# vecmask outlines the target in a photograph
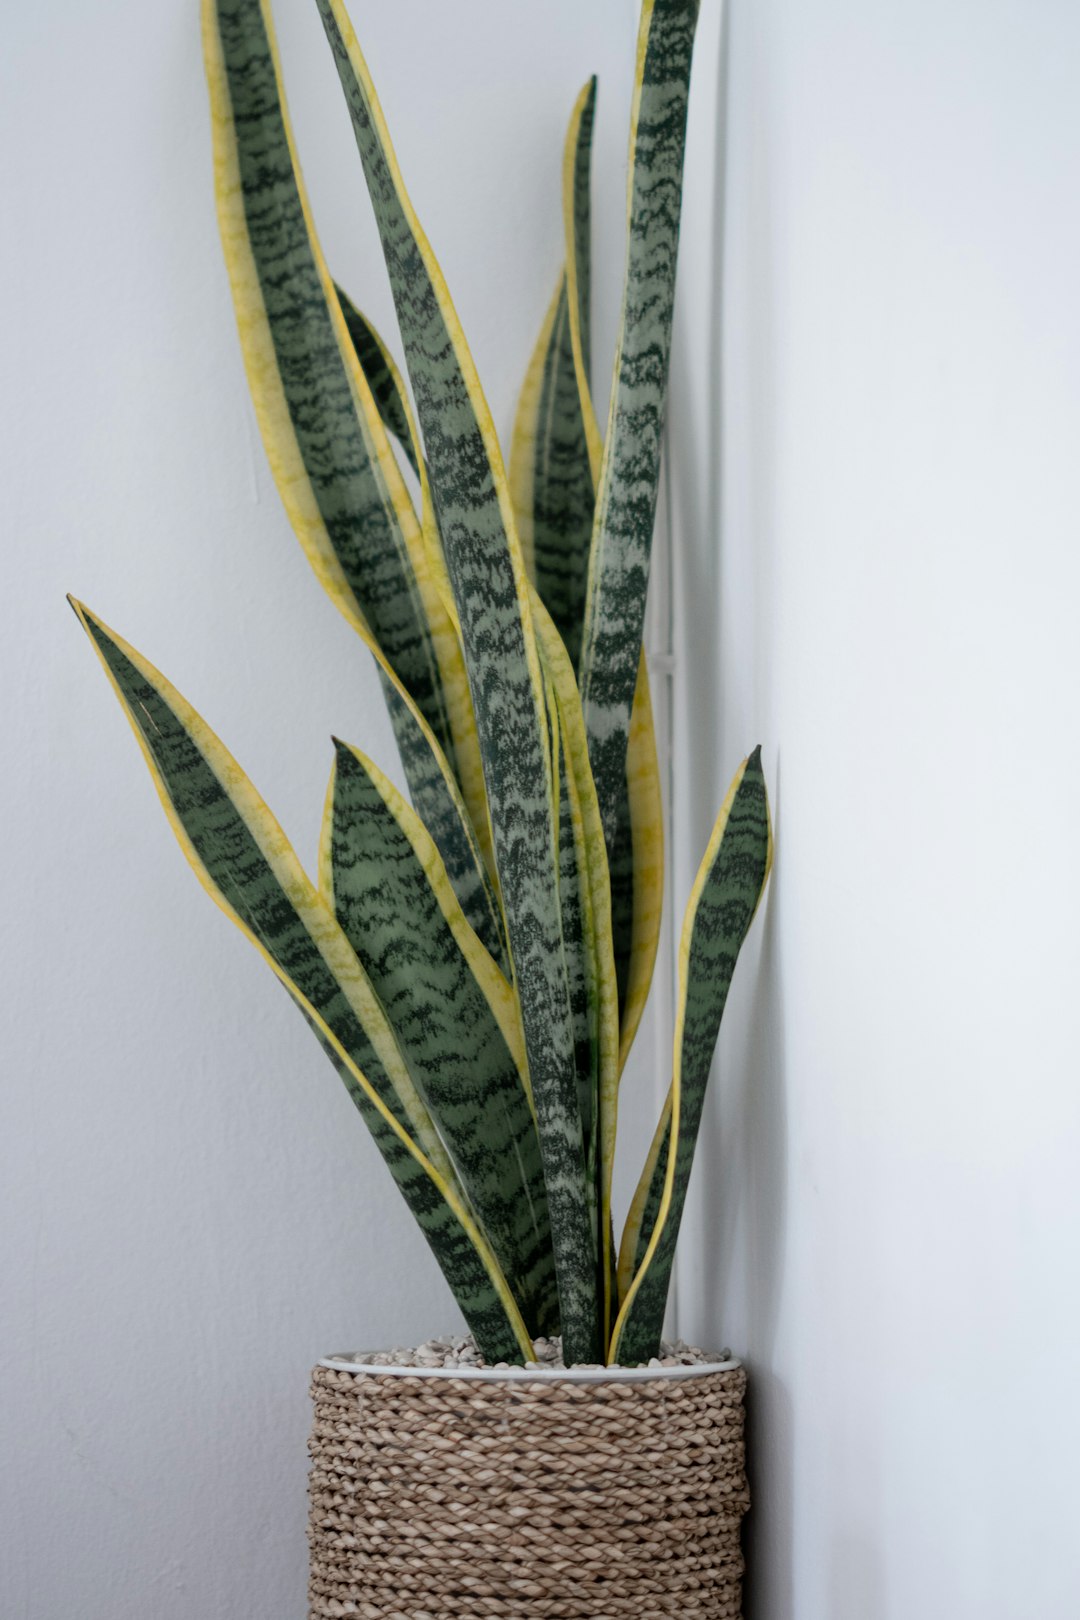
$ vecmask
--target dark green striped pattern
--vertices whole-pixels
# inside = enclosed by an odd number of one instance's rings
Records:
[[[333,0],[318,1],[347,100],[384,249],[426,451],[448,572],[458,610],[491,814],[494,846],[540,1132],[558,1281],[565,1352],[570,1360],[593,1361],[600,1355],[599,1312],[588,1196],[585,1181],[566,966],[560,930],[555,834],[542,715],[530,672],[525,624],[503,514],[509,499],[499,500],[506,475],[492,464],[451,327],[428,263],[413,231],[363,83],[353,66]]]
[[[580,655],[595,501],[595,491],[584,422],[581,388],[576,370],[572,340],[569,275],[564,271],[544,362],[536,409],[532,477],[532,573],[537,589],[561,635],[576,671]],[[581,347],[587,389],[590,359],[590,162],[597,79],[591,79],[577,129],[570,175],[572,194],[566,201],[570,217],[567,255],[573,254]]]
[[[595,74],[590,81],[589,91],[581,116],[574,153],[571,208],[572,224],[572,243],[567,244],[574,252],[577,287],[579,329],[585,382],[591,385],[591,236],[590,171],[592,139],[595,117],[597,82]]]
[[[578,1082],[578,1094],[588,1180],[594,1182],[596,1145],[594,1130],[597,1101],[599,1053],[589,945],[585,936],[585,916],[583,906],[583,876],[579,873],[578,852],[575,844],[566,761],[560,736],[558,752],[558,774],[560,801],[559,836],[559,880],[562,929],[566,954],[574,1035],[575,1063]]]
[[[533,467],[533,578],[577,670],[581,654],[595,498],[583,411],[582,386],[588,387],[590,367],[591,245],[590,163],[597,80],[592,78],[574,138],[572,122],[573,158],[569,175],[572,193],[563,202],[568,221],[567,255],[573,254],[584,380],[576,374],[569,316],[570,278],[564,273],[556,315],[549,337],[537,407]],[[616,809],[616,831],[609,848],[613,944],[620,1011],[625,1003],[633,932],[634,872],[629,800],[625,776]]]
[[[155,685],[128,659],[99,622],[86,615],[83,621],[119,687],[127,710],[146,742],[174,810],[208,876],[232,914],[252,933],[298,994],[320,1015],[397,1121],[412,1136],[409,1119],[370,1040],[294,904],[281,885],[239,809],[190,734]],[[520,1360],[515,1338],[478,1252],[433,1181],[396,1135],[320,1032],[320,1038],[368,1124],[401,1191],[430,1244],[472,1328],[503,1359]]]
[[[454,770],[454,743],[430,633],[397,516],[356,406],[309,233],[288,141],[281,93],[260,0],[217,0],[216,14],[231,98],[247,231],[291,421],[318,507],[347,585],[361,615]],[[404,700],[390,700],[390,710],[410,788],[441,851],[467,916],[493,953],[501,951],[494,904],[463,804],[450,791],[422,731]]]
[[[334,910],[394,1027],[403,1054],[533,1336],[557,1331],[558,1305],[538,1137],[523,1084],[495,1018],[449,926],[416,851],[357,753],[338,743],[331,807],[332,886]]]
[[[375,329],[356,307],[341,288],[335,284],[338,301],[359,363],[367,381],[383,422],[405,453],[414,473],[419,477],[419,465],[409,428],[407,411],[384,344]]]
[[[458,791],[451,789],[433,759],[431,747],[414,712],[381,668],[380,680],[414,807],[438,848],[465,916],[502,971],[509,976],[510,966],[504,939],[501,913],[476,842],[468,812]]]
[[[613,945],[620,1019],[626,1000],[633,940],[633,921],[635,901],[635,871],[629,793],[624,765],[622,785],[617,802],[615,831],[608,857],[611,898]]]
[[[634,1299],[616,1345],[614,1360],[623,1365],[637,1365],[658,1353],[672,1265],[715,1046],[735,965],[768,876],[769,822],[767,796],[758,747],[750,757],[728,813],[726,824],[706,877],[697,894],[696,910],[689,914],[683,927],[691,929],[688,961],[680,991],[683,1002],[680,1111],[673,1195],[656,1252]],[[643,1263],[661,1204],[671,1139],[666,1150],[659,1153],[651,1181],[635,1256],[635,1272]]]
[[[610,856],[615,840],[630,721],[642,639],[666,397],[679,225],[689,78],[699,0],[658,0],[643,24],[647,31],[636,133],[631,158],[630,213],[622,311],[612,397],[595,522],[580,679],[594,775]]]
[[[537,430],[533,455],[533,527],[532,574],[539,594],[559,630],[575,669],[580,654],[595,496],[572,348],[567,283],[565,273],[544,364],[537,413]]]

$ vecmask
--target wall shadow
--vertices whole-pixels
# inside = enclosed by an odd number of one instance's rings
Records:
[[[781,921],[783,886],[782,764],[772,687],[773,561],[776,543],[774,261],[768,128],[758,105],[766,96],[767,25],[760,11],[737,0],[724,0],[715,65],[715,170],[710,242],[714,294],[707,312],[708,362],[706,510],[686,552],[684,601],[693,645],[723,642],[710,664],[716,678],[694,694],[696,737],[712,741],[713,761],[702,748],[691,779],[693,821],[684,822],[703,846],[727,779],[718,782],[716,753],[724,754],[728,770],[755,740],[763,742],[774,823],[775,859],[770,888],[739,970],[744,991],[723,1032],[704,1162],[716,1167],[715,1192],[706,1205],[711,1262],[704,1269],[704,1320],[728,1324],[749,1371],[747,1431],[752,1507],[745,1526],[745,1620],[794,1620],[794,1415],[790,1390],[776,1372],[778,1334],[787,1262],[789,1123]]]
[[[773,797],[777,854],[765,909],[762,945],[747,1024],[747,1038],[739,1069],[742,1076],[741,1162],[731,1168],[743,1186],[741,1230],[746,1247],[745,1352],[749,1378],[747,1441],[752,1507],[743,1532],[747,1569],[744,1620],[792,1620],[794,1613],[793,1572],[793,1414],[789,1390],[775,1372],[777,1331],[786,1265],[788,1134],[783,985],[779,946],[776,898],[782,871],[779,761]]]

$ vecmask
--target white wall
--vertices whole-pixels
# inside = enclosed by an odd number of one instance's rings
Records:
[[[687,1331],[722,1330],[749,1359],[753,1377],[752,1620],[1070,1620],[1080,1612],[1076,1273],[1080,1230],[1080,1061],[1076,1025],[1080,674],[1080,224],[1079,10],[1071,4],[732,0],[725,43],[713,11],[698,56],[673,443],[682,659],[678,683],[678,883],[684,893],[727,778],[747,748],[762,740],[777,812],[777,863],[764,925],[736,983],[680,1271],[680,1322]]]
[[[57,0],[6,17],[0,101],[5,168],[0,359],[5,526],[0,654],[6,732],[0,789],[6,854],[0,969],[6,992],[0,1159],[6,1226],[1,1258],[0,1611],[7,1620],[237,1620],[304,1613],[307,1372],[318,1355],[350,1345],[414,1342],[461,1319],[345,1092],[263,965],[205,899],[175,846],[123,717],[63,596],[74,590],[166,670],[235,751],[309,862],[313,857],[334,732],[363,744],[396,775],[397,759],[368,657],[317,587],[277,505],[247,398],[214,215],[196,0],[110,0],[90,6]],[[635,13],[631,0],[507,7],[418,3],[356,10],[415,200],[455,290],[497,418],[504,428],[561,260],[560,165],[564,124],[581,83],[596,68],[605,82],[598,142],[602,334],[614,331]],[[313,0],[280,0],[278,20],[294,119],[323,240],[336,272],[389,335],[394,319],[346,113]]]

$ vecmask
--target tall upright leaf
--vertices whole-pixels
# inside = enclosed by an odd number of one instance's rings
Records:
[[[655,1356],[661,1335],[672,1264],[716,1041],[738,955],[762,895],[771,865],[771,839],[767,795],[757,748],[736,775],[717,820],[691,894],[681,936],[673,1077],[664,1113],[628,1218],[619,1261],[620,1283],[625,1295],[612,1339],[611,1359],[628,1366]]]
[[[588,385],[589,311],[589,163],[596,91],[595,77],[584,87],[576,102],[567,136],[563,168],[567,259],[526,374],[515,422],[511,456],[511,483],[516,517],[530,574],[566,645],[575,669],[580,651],[597,476],[602,452]]]
[[[499,1355],[515,1360],[532,1353],[528,1335],[498,1262],[474,1220],[424,1101],[415,1087],[386,1013],[329,907],[305,875],[281,829],[231,755],[186,701],[146,660],[78,602],[72,602],[135,732],[177,840],[207,892],[261,953],[311,1023],[342,1076],[475,1332]]]
[[[557,791],[552,779],[541,670],[533,635],[527,584],[498,443],[472,360],[439,267],[409,203],[367,68],[339,0],[318,0],[345,94],[384,249],[422,432],[448,573],[457,608],[480,745],[515,981],[519,992],[547,1186],[565,1345],[573,1359],[592,1360],[600,1351],[599,1307],[577,1095],[571,1010],[560,923],[556,850]]]
[[[567,651],[549,614],[534,593],[533,620],[553,714],[552,730],[557,739],[560,788],[560,873],[564,880],[562,924],[574,970],[571,984],[581,984],[591,1004],[587,1024],[589,1048],[578,1048],[589,1059],[579,1070],[579,1086],[589,1094],[582,1102],[583,1117],[588,1120],[588,1175],[592,1191],[591,1214],[598,1241],[597,1275],[603,1310],[605,1345],[610,1331],[615,1270],[611,1224],[611,1198],[620,1069],[618,1001],[613,952],[611,896],[605,842],[589,761],[580,697]],[[583,1038],[586,1026],[578,1024]]]
[[[631,715],[638,678],[666,396],[678,240],[689,79],[699,0],[644,0],[638,46],[638,67],[631,135],[627,251],[622,310],[592,544],[580,678],[592,764],[610,855],[617,835]]]
[[[485,819],[476,803],[468,813],[460,791],[475,776],[476,733],[461,650],[432,575],[427,549],[372,390],[360,365],[315,233],[294,152],[268,12],[259,0],[204,0],[204,54],[211,99],[218,212],[248,377],[270,465],[291,522],[322,585],[376,656],[412,794],[442,852],[467,914],[493,954],[503,956],[500,911],[487,875],[477,834]]]
[[[511,478],[517,520],[531,577],[556,623],[576,667],[580,656],[589,558],[602,449],[590,391],[590,204],[589,163],[596,91],[594,78],[579,93],[568,127],[563,156],[563,212],[566,264],[526,373],[515,422]],[[659,773],[648,673],[642,652],[631,717],[623,784],[615,810],[615,832],[609,846],[613,948],[621,1021],[622,1062],[633,1044],[649,991],[659,938],[663,881],[663,836]]]
[[[652,981],[658,949],[662,916],[664,869],[663,809],[655,728],[648,671],[643,650],[631,721],[625,777],[625,793],[620,803],[615,845],[610,854],[612,924],[615,943],[615,963],[620,1011],[620,1070],[624,1067],[641,1022]]]
[[[320,883],[394,1027],[400,1048],[505,1275],[510,1279],[527,1326],[534,1335],[558,1330],[558,1303],[538,1137],[528,1087],[499,1024],[507,987],[465,920],[434,845],[418,818],[374,764],[358,751],[338,743],[320,850]]]
[[[562,189],[567,285],[575,366],[580,376],[584,410],[591,418],[591,179],[590,168],[596,105],[597,81],[594,74],[580,92],[572,112],[564,144]],[[587,426],[591,455],[599,456],[601,447],[594,417]]]

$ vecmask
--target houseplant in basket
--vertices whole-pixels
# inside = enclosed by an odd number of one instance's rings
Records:
[[[524,383],[507,474],[483,392],[439,267],[410,205],[368,71],[340,0],[317,0],[348,105],[392,285],[416,413],[386,344],[332,278],[315,235],[290,134],[268,11],[262,0],[205,0],[204,21],[219,217],[249,379],[270,463],[289,517],[320,581],[377,661],[412,803],[354,745],[336,741],[315,881],[307,876],[255,788],[199,716],[153,667],[82,604],[74,606],[131,721],[178,839],[205,888],[271,964],[347,1087],[459,1302],[476,1348],[450,1368],[326,1362],[314,1372],[312,1615],[733,1615],[739,1607],[743,1371],[736,1364],[657,1366],[667,1288],[712,1054],[734,964],[767,880],[772,846],[759,750],[740,765],[704,855],[682,928],[672,1084],[619,1246],[612,1231],[611,1188],[619,1081],[648,994],[658,939],[662,861],[660,794],[642,634],[665,400],[695,0],[644,0],[631,133],[625,286],[606,433],[598,431],[589,382],[589,159],[596,83],[586,85],[573,111],[563,160],[566,260]],[[561,1335],[562,1367],[537,1366],[535,1343]]]

